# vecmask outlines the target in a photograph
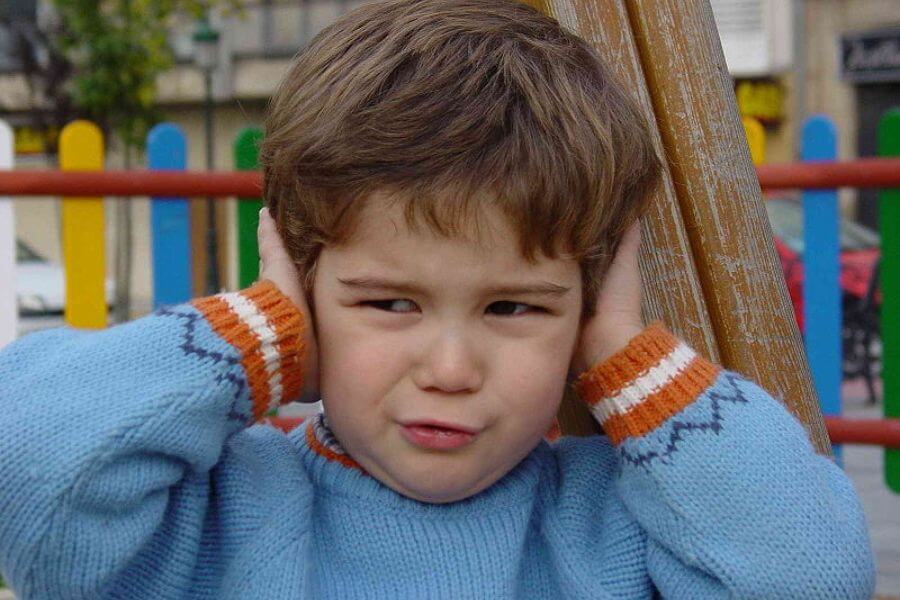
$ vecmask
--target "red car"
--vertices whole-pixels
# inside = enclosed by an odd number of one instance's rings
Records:
[[[877,267],[880,255],[880,239],[878,233],[855,222],[841,219],[839,224],[840,280],[843,314],[843,369],[845,378],[864,376],[869,384],[874,373],[878,373],[881,352],[878,334],[878,310],[881,300],[880,292],[877,288]],[[791,198],[767,199],[766,206],[773,232],[776,249],[779,255],[799,329],[804,331],[803,312],[803,212],[801,202]],[[874,392],[870,384],[870,400],[874,401]]]

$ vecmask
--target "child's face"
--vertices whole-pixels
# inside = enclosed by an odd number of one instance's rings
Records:
[[[323,249],[318,260],[313,293],[319,349],[321,392],[330,427],[347,452],[373,476],[402,495],[428,502],[449,502],[466,498],[490,486],[513,468],[536,446],[551,425],[561,399],[578,332],[582,297],[580,270],[576,260],[542,258],[532,265],[519,254],[515,234],[500,213],[484,215],[491,233],[481,242],[439,237],[423,226],[416,234],[405,225],[400,207],[373,199],[361,217],[355,235],[349,243]],[[404,423],[433,420],[476,430],[473,436],[434,437],[437,443],[460,447],[440,448],[418,442]],[[529,286],[549,288],[560,293],[512,291]]]

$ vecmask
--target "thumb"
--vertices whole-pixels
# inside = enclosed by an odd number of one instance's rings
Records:
[[[259,211],[259,223],[257,233],[260,260],[264,268],[287,257],[287,253],[279,236],[274,220],[271,216],[268,209],[264,207]]]

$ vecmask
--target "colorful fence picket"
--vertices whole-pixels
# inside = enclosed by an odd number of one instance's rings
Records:
[[[259,221],[259,212],[262,207],[261,199],[253,197],[239,197],[237,202],[238,254],[239,265],[238,274],[238,284],[240,288],[246,287],[257,279],[259,271],[259,256],[257,242],[257,229]],[[258,171],[259,144],[263,136],[263,129],[256,127],[249,127],[240,131],[234,143],[234,166],[237,171]]]
[[[879,224],[881,241],[880,278],[882,297],[880,320],[882,347],[883,405],[885,418],[900,418],[900,237],[897,233],[900,228],[900,189],[888,189],[879,192]],[[877,144],[879,156],[890,157],[900,156],[900,109],[894,109],[887,112],[879,123]],[[885,452],[884,468],[886,485],[896,493],[900,493],[900,449],[887,448]]]
[[[75,327],[100,329],[107,325],[107,311],[105,281],[105,223],[103,198],[98,196],[64,197],[62,201],[62,242],[65,273],[65,318],[67,323]],[[91,122],[79,120],[66,125],[61,132],[59,143],[59,166],[62,171],[102,171],[104,166],[104,144],[101,129]]]
[[[837,189],[825,190],[804,190],[802,196],[804,225],[803,284],[804,339],[807,356],[823,415],[836,417],[842,413],[841,396],[842,365],[841,360],[841,291],[839,279],[839,222]],[[835,160],[837,155],[837,134],[833,122],[825,115],[816,115],[806,120],[802,129],[801,160],[807,162]],[[834,446],[835,459],[840,463],[842,458],[840,446]]]
[[[187,301],[191,298],[192,267],[190,241],[190,217],[188,200],[183,197],[153,197],[151,201],[151,240],[153,293],[152,304],[154,309]],[[172,123],[162,123],[153,127],[147,135],[147,148],[148,168],[152,170],[184,171],[186,167],[186,141],[183,131]]]

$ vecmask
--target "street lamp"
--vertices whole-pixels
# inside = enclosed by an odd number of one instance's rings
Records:
[[[212,88],[212,75],[218,63],[218,52],[219,32],[210,25],[207,14],[198,23],[192,36],[195,65],[204,73],[205,87],[205,104],[204,108],[206,143],[206,166],[208,171],[212,171],[214,167],[213,97]],[[207,294],[214,294],[220,292],[219,285],[216,233],[216,215],[213,197],[207,197]]]

